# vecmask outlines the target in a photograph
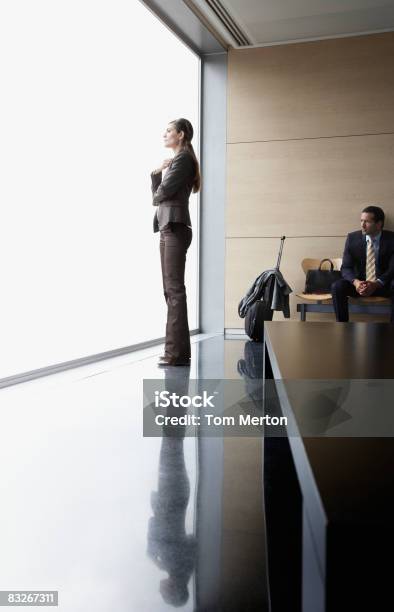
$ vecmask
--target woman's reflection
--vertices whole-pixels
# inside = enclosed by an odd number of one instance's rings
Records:
[[[151,503],[153,514],[149,521],[148,534],[148,554],[159,568],[168,572],[168,578],[160,580],[160,592],[165,602],[176,607],[184,605],[189,598],[188,583],[195,567],[196,545],[194,536],[186,533],[185,520],[190,494],[190,484],[185,464],[184,447],[185,426],[163,426],[163,434],[160,453],[159,465],[158,490],[151,493]],[[190,369],[185,367],[175,373],[170,367],[165,373],[165,389],[183,396],[188,393]],[[186,414],[185,409],[169,405],[167,412],[167,416],[182,416]]]

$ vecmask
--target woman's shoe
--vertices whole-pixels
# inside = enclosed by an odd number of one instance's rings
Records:
[[[160,358],[158,362],[158,366],[162,367],[171,366],[190,366],[190,358],[183,358],[177,359],[164,356]]]

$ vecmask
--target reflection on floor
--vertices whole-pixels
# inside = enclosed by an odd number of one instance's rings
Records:
[[[258,438],[174,437],[144,438],[142,434],[142,379],[163,378],[167,372],[156,368],[157,357],[163,350],[160,346],[0,391],[2,444],[0,448],[2,515],[0,527],[0,590],[58,590],[60,612],[156,612],[173,608],[203,612],[268,611],[262,483],[262,441]],[[261,375],[262,362],[261,345],[252,346],[244,340],[227,340],[220,336],[193,337],[192,368],[176,368],[176,376],[190,378],[244,378],[246,387],[255,400],[259,402],[259,390],[254,378]]]

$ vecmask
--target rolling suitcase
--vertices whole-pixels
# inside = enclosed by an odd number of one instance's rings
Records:
[[[245,331],[251,340],[258,342],[264,342],[264,322],[273,320],[273,311],[271,308],[272,298],[275,281],[274,274],[268,280],[262,296],[249,306],[245,318]],[[279,270],[282,255],[285,236],[282,236],[280,246],[277,263],[275,269]]]

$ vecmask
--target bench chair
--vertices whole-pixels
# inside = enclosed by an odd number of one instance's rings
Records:
[[[302,301],[297,304],[297,312],[299,312],[301,321],[306,321],[306,314],[309,312],[330,313],[334,313],[331,293],[323,294],[315,294],[297,293],[296,296]],[[370,297],[349,298],[349,313],[366,314],[390,314],[391,310],[391,301],[389,298],[372,296]],[[321,259],[306,258],[301,261],[301,266],[305,274],[311,269],[318,269]],[[339,270],[342,264],[342,258],[330,258],[334,265],[334,270]],[[330,268],[329,262],[325,262],[321,268]]]

